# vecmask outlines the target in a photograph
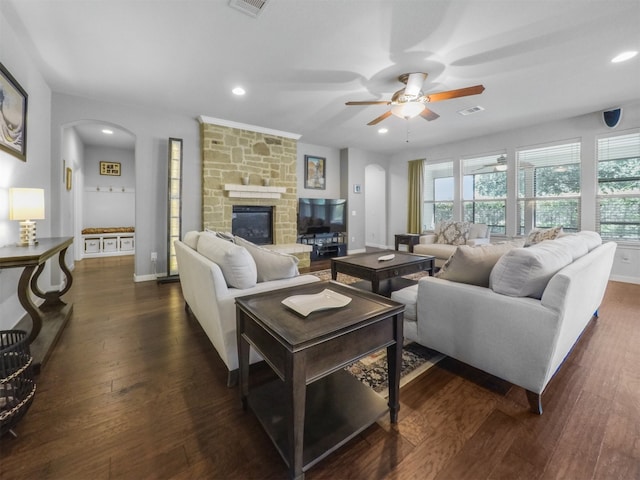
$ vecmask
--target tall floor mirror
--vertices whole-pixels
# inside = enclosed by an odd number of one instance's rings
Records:
[[[181,239],[181,203],[182,173],[183,139],[169,138],[168,149],[168,194],[167,225],[168,229],[167,242],[167,276],[162,281],[179,281],[178,267],[175,250],[174,241]]]

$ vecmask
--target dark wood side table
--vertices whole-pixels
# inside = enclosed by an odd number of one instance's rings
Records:
[[[402,353],[404,305],[368,292],[334,282],[325,281],[240,297],[236,301],[241,400],[243,408],[251,407],[288,466],[291,479],[303,479],[306,470],[369,426],[389,410],[392,423],[396,423],[399,409],[399,383]],[[386,346],[389,383],[389,402],[343,370],[345,366]],[[304,318],[281,304],[282,300],[293,295],[318,294],[325,288],[352,298],[348,305],[340,308],[314,312]],[[249,389],[249,359],[250,345],[256,349],[278,376],[275,380]]]
[[[403,234],[395,234],[395,251],[399,250],[399,245],[403,244],[408,246],[408,251],[413,254],[413,247],[418,244],[419,244],[420,234],[414,234],[407,233]]]
[[[42,366],[47,360],[52,349],[69,319],[74,305],[63,302],[61,298],[72,286],[72,275],[65,263],[64,257],[68,248],[73,242],[73,237],[54,237],[52,238],[39,238],[37,246],[21,246],[11,245],[0,248],[0,269],[23,267],[23,271],[17,286],[17,292],[20,303],[26,311],[31,320],[31,325],[22,325],[23,321],[19,322],[17,327],[28,332],[31,354],[34,360],[34,370],[37,374]],[[58,252],[58,263],[66,278],[66,283],[63,290],[43,292],[38,288],[38,279],[43,271],[47,260],[52,257]],[[39,306],[35,305],[31,297],[31,293],[45,301]]]

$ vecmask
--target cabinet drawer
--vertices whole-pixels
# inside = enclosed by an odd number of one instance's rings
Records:
[[[103,246],[102,251],[107,252],[113,252],[117,251],[117,238],[115,237],[108,237],[103,239]]]
[[[100,239],[98,238],[93,238],[91,239],[85,239],[84,242],[84,249],[85,253],[98,253],[100,250]]]
[[[133,237],[125,237],[120,239],[120,250],[123,251],[130,251],[134,249],[134,241]]]

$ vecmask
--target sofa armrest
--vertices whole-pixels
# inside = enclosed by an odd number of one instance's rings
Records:
[[[490,244],[490,239],[488,238],[473,238],[475,239],[471,239],[467,240],[466,245],[471,246],[485,245]]]
[[[433,244],[436,242],[437,236],[436,234],[425,234],[420,236],[419,241],[420,244]]]

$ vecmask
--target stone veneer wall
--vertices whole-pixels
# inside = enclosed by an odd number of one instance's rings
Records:
[[[296,172],[297,142],[293,139],[251,131],[205,123],[201,123],[202,179],[202,209],[203,227],[218,231],[231,231],[232,205],[263,205],[274,206],[274,244],[297,243],[297,183]],[[286,191],[279,199],[229,198],[223,188],[225,184],[240,184],[242,175],[250,174],[250,185],[262,185],[263,179],[268,178],[271,186],[285,187]]]

